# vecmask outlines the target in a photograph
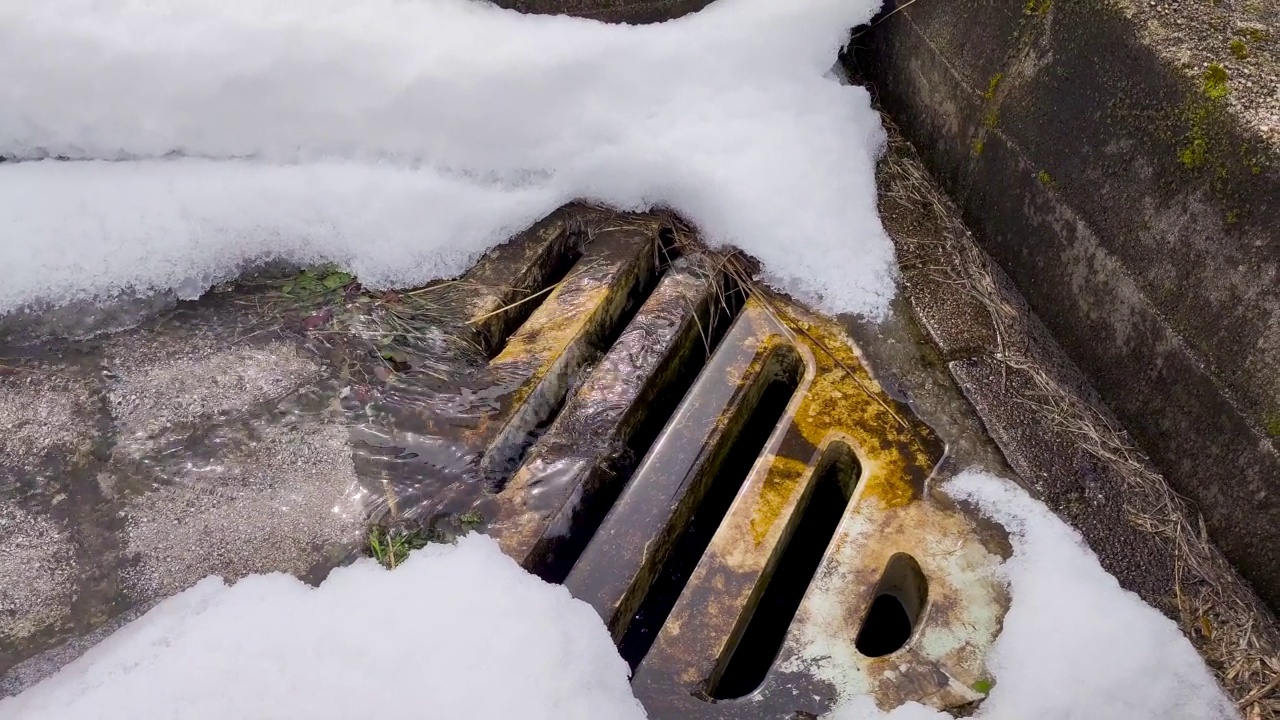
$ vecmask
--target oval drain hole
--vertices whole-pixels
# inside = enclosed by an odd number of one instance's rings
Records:
[[[896,553],[890,559],[875,590],[875,594],[855,641],[855,647],[863,655],[869,657],[881,657],[895,652],[903,647],[913,634],[927,601],[927,581],[915,558],[905,553]]]
[[[859,474],[859,465],[852,449],[844,443],[834,442],[827,447],[817,469],[817,477],[800,512],[800,516],[762,595],[720,678],[711,694],[714,699],[732,699],[748,695],[762,684],[781,647],[791,623],[846,510]]]

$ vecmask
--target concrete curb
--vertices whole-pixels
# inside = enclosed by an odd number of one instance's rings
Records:
[[[1280,603],[1280,440],[1269,435],[1280,411],[1280,190],[1280,148],[1227,103],[1215,73],[1191,74],[1153,47],[1139,20],[1109,0],[1065,0],[1026,3],[1005,0],[992,4],[914,3],[858,39],[857,67],[872,80],[881,102],[958,204],[981,244],[1011,277],[1031,306],[1178,491],[1196,503],[1218,545],[1273,607]]]
[[[1102,564],[1124,586],[1172,618],[1215,670],[1229,693],[1238,701],[1250,703],[1254,717],[1274,717],[1277,705],[1259,702],[1258,687],[1266,687],[1274,675],[1273,658],[1280,656],[1280,624],[1252,589],[1204,535],[1202,522],[1174,493],[1023,300],[1010,279],[979,246],[913,151],[891,128],[890,150],[879,169],[880,208],[884,224],[898,249],[906,295],[915,318],[939,350],[950,375],[1024,485],[1081,533]]]

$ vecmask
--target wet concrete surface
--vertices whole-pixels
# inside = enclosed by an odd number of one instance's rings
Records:
[[[481,467],[495,437],[510,435],[526,448],[556,434],[553,420],[568,397],[568,417],[584,395],[609,403],[609,392],[593,390],[611,365],[598,357],[618,341],[625,356],[629,331],[645,343],[648,314],[633,321],[624,309],[624,292],[599,292],[615,284],[609,258],[652,258],[662,224],[650,217],[627,221],[608,214],[586,248],[574,240],[577,225],[560,216],[535,227],[460,280],[400,297],[341,291],[322,307],[281,305],[277,286],[247,283],[180,306],[135,328],[92,339],[0,348],[0,429],[4,434],[0,494],[0,533],[11,552],[0,561],[0,692],[13,693],[55,670],[121,624],[209,574],[232,580],[254,573],[282,571],[314,582],[361,551],[367,522],[412,520],[436,528],[436,520],[478,507],[499,532],[503,514],[491,514],[495,486]],[[893,397],[907,402],[936,427],[949,448],[941,476],[974,465],[1008,473],[972,415],[900,301],[889,324],[855,327],[871,369]],[[489,333],[483,321],[550,283],[555,291],[526,307],[526,316]],[[562,253],[579,259],[563,280],[530,267],[558,264]],[[573,319],[578,305],[604,308],[599,322]],[[637,288],[666,287],[647,271],[633,277]],[[686,265],[662,261],[660,270],[674,283]],[[384,346],[389,327],[414,340]],[[542,495],[555,479],[545,475],[536,483]],[[493,274],[522,281],[491,284]],[[591,352],[570,351],[580,339]]]
[[[57,651],[43,660],[33,657],[183,590],[209,574],[232,580],[253,573],[281,571],[316,581],[353,552],[362,536],[361,491],[355,480],[345,423],[335,404],[342,385],[321,351],[301,335],[283,329],[278,318],[233,293],[216,295],[103,339],[0,348],[0,548],[0,691],[11,693],[60,664]]]

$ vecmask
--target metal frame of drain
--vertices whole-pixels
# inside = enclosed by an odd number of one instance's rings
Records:
[[[743,299],[716,253],[680,254],[664,237],[664,216],[621,215],[571,205],[492,252],[459,282],[470,290],[454,298],[453,315],[466,321],[441,324],[435,348],[466,345],[482,358],[447,374],[408,374],[391,378],[369,406],[369,421],[354,431],[358,472],[393,516],[477,509],[507,555],[594,606],[617,643],[631,644],[634,690],[652,718],[815,718],[844,696],[869,692],[885,707],[912,700],[945,709],[980,700],[985,657],[999,630],[1008,599],[996,576],[1000,546],[963,511],[925,491],[944,449],[927,425],[882,390],[840,324],[759,289]],[[458,467],[404,464],[413,447],[455,447]],[[444,488],[478,483],[486,490],[462,508]],[[761,448],[738,442],[764,412]],[[701,522],[702,536],[690,542],[688,529]],[[644,613],[647,638],[634,639]],[[750,469],[731,478],[732,465]]]

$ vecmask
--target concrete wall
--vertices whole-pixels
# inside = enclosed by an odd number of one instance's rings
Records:
[[[1280,603],[1280,335],[1280,145],[1255,118],[1233,77],[1177,62],[1168,43],[1156,41],[1145,19],[1117,0],[992,0],[963,2],[913,2],[857,39],[851,60],[960,206],[980,242],[1011,276],[1033,308],[1182,495],[1197,504],[1215,541],[1274,608]],[[1277,88],[1264,61],[1262,88]]]

